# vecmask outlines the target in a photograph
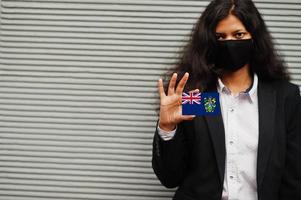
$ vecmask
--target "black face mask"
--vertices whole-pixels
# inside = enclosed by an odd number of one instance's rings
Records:
[[[218,41],[217,50],[215,60],[215,70],[225,72],[225,71],[229,72],[233,72],[236,71],[241,68],[250,61],[251,56],[253,47],[253,43],[252,39],[245,39],[243,40],[230,40]]]

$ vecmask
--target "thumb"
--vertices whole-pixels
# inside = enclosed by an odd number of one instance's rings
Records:
[[[199,92],[199,89],[196,89],[189,91],[189,93],[195,93]]]
[[[186,121],[192,120],[197,116],[194,115],[182,115],[181,118],[181,120],[185,121],[188,120]]]

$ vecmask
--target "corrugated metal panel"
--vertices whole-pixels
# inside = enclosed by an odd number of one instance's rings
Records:
[[[151,146],[156,117],[155,109],[157,101],[156,82],[160,75],[174,62],[178,49],[184,44],[193,25],[208,1],[142,0],[18,0],[1,0],[0,53],[0,199],[11,200],[58,199],[153,199],[157,200],[170,199],[174,191],[161,187],[151,168]],[[301,59],[300,55],[301,45],[301,2],[297,0],[257,0],[256,2],[280,48],[286,57],[295,82],[301,86]]]

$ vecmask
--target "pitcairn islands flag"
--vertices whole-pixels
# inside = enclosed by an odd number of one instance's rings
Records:
[[[211,115],[219,115],[221,111],[220,110],[219,93],[215,92],[201,93],[185,93],[185,91],[182,95],[182,115],[194,115],[198,116]]]

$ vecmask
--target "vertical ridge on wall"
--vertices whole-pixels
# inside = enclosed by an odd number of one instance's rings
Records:
[[[208,1],[138,0],[1,0],[0,27],[0,199],[6,200],[65,199],[93,199],[164,200],[171,199],[174,190],[165,189],[156,178],[151,167],[151,159],[152,139],[156,121],[157,92],[156,83],[161,74],[175,62],[178,50],[184,45],[193,26]],[[282,1],[278,0],[255,0],[262,13],[289,66],[294,82],[301,86],[301,61],[300,57],[301,43],[301,2],[297,0]]]

